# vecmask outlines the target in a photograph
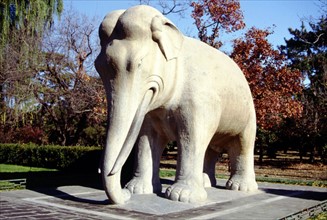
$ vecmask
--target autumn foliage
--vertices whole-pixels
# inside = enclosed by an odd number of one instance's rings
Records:
[[[260,128],[267,130],[277,125],[286,118],[300,116],[302,111],[302,103],[297,99],[297,95],[301,93],[302,89],[302,79],[300,71],[289,68],[286,64],[286,60],[279,50],[274,49],[267,39],[268,35],[272,33],[268,30],[261,30],[256,28],[252,28],[247,31],[244,37],[234,40],[233,52],[232,52],[231,56],[243,71],[249,83],[251,89],[255,104],[257,116],[257,122]]]
[[[222,46],[222,42],[219,40],[220,34],[223,30],[227,33],[233,32],[244,28],[245,24],[243,21],[243,14],[240,9],[240,5],[239,1],[231,0],[198,0],[200,1],[190,3],[193,8],[191,17],[195,20],[195,24],[198,30],[198,36],[200,40],[218,49]]]
[[[297,99],[302,90],[302,79],[300,71],[288,67],[285,58],[279,50],[273,49],[272,45],[268,42],[267,38],[271,33],[268,29],[264,30],[252,28],[246,32],[244,36],[233,41],[233,49],[231,56],[241,68],[245,75],[250,85],[254,100],[257,114],[257,120],[259,128],[264,130],[268,130],[278,125],[286,118],[295,118],[301,115],[302,109],[302,103]],[[192,17],[198,30],[198,36],[200,40],[218,49],[222,46],[221,32],[230,33],[242,29],[246,26],[243,21],[243,14],[240,8],[240,2],[237,0],[199,0],[190,4],[193,8]]]

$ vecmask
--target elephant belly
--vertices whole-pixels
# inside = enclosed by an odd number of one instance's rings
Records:
[[[232,140],[234,140],[236,136],[232,136],[227,134],[222,134],[216,133],[210,142],[209,147],[213,150],[217,152],[220,152],[228,147]]]
[[[148,113],[146,119],[150,121],[151,125],[156,131],[159,135],[164,137],[170,141],[175,141],[177,138],[177,128],[175,120],[173,115],[171,111],[163,109],[157,109]]]

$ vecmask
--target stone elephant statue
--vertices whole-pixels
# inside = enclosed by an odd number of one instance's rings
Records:
[[[108,102],[108,127],[106,143],[103,155],[102,174],[105,191],[110,201],[115,204],[121,204],[128,200],[132,194],[161,192],[162,188],[160,183],[159,174],[160,157],[167,143],[173,140],[177,142],[178,154],[175,183],[166,189],[166,197],[174,201],[189,202],[197,202],[206,200],[205,179],[210,179],[212,185],[216,185],[215,172],[215,164],[219,155],[223,150],[228,152],[231,166],[231,175],[226,184],[227,189],[246,191],[258,189],[255,179],[253,154],[256,131],[256,119],[253,101],[248,84],[241,70],[227,55],[197,40],[184,36],[174,25],[157,10],[149,6],[136,6],[125,10],[112,11],[105,17],[99,28],[99,35],[101,42],[101,51],[95,62],[95,66],[101,77],[105,88]],[[135,144],[136,150],[135,172],[130,182],[122,189],[120,182],[121,169]]]

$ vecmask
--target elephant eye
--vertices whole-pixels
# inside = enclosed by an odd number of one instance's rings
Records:
[[[143,60],[143,57],[139,62],[137,66],[137,68],[140,68],[142,64]]]
[[[137,68],[140,68],[142,65],[143,61],[148,55],[148,53],[143,53],[143,56],[140,56],[141,58],[138,63]]]
[[[129,73],[130,72],[136,71],[135,70],[140,68],[142,64],[142,60],[144,59],[141,59],[137,64],[137,60],[134,60],[134,63],[133,60],[128,60],[126,65],[126,69]]]

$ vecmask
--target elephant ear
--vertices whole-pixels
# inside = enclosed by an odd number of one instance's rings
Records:
[[[151,25],[152,37],[155,42],[157,42],[160,49],[167,61],[178,57],[178,54],[182,46],[183,40],[184,38],[181,32],[176,28],[172,22],[165,18],[161,16],[155,16],[152,20]]]
[[[111,40],[112,34],[116,26],[117,22],[119,18],[125,11],[126,10],[117,10],[112,12],[111,12],[105,16],[99,28],[99,38],[100,36],[101,45],[105,45]]]

